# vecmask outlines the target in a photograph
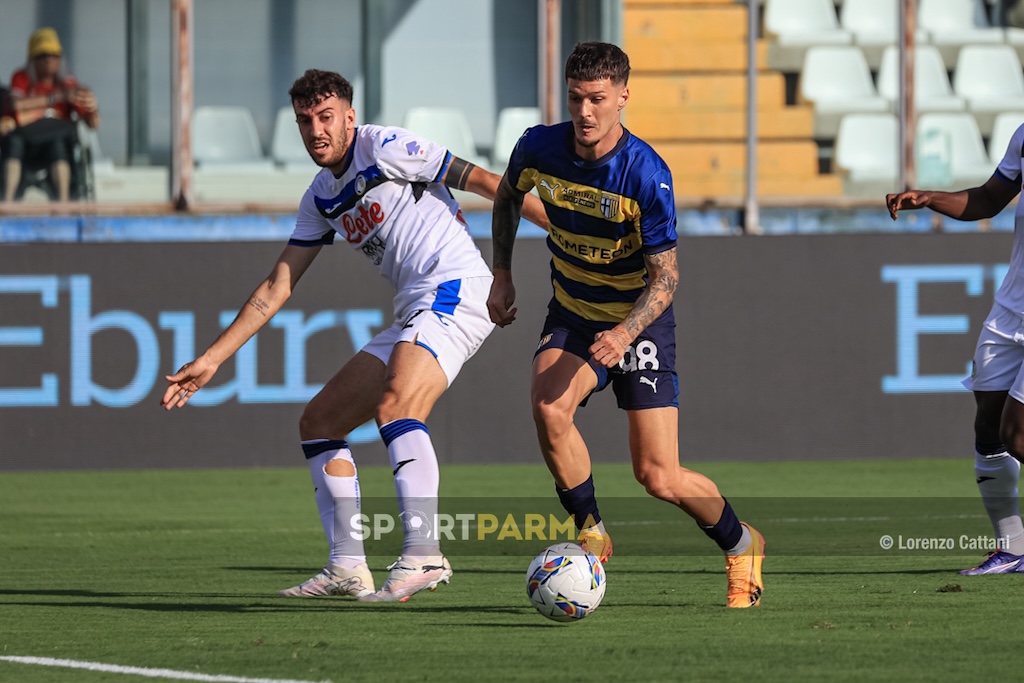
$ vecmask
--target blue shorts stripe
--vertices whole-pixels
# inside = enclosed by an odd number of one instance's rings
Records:
[[[431,307],[431,310],[452,315],[460,301],[459,295],[461,284],[461,280],[453,280],[442,283],[438,288],[436,297]]]

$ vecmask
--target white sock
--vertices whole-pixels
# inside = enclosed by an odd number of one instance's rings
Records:
[[[417,420],[409,419],[398,419],[381,426],[380,431],[387,448],[393,471],[400,516],[405,534],[403,544],[402,556],[418,558],[435,557],[440,555],[440,545],[434,531],[438,510],[439,468],[435,452],[425,425]]]
[[[975,473],[979,491],[984,505],[992,523],[999,548],[1014,555],[1024,555],[1024,525],[1020,515],[1018,497],[1018,484],[1020,473],[1020,463],[1006,452],[989,455],[983,455],[976,451],[975,466]]]
[[[335,514],[329,563],[344,569],[351,569],[366,562],[362,536],[355,533],[356,527],[354,521],[362,511],[357,473],[346,477],[325,474],[324,481],[334,500]],[[343,460],[351,463],[354,470],[355,464],[348,449],[338,451],[332,460]]]
[[[350,451],[344,441],[331,441],[324,439],[302,441],[303,450],[307,453],[307,460],[314,485],[316,502],[322,526],[329,548],[329,563],[348,569],[366,560],[362,540],[352,536],[350,527],[338,522],[349,523],[353,515],[359,514],[360,506],[357,477],[336,477],[326,475],[324,469],[328,462],[338,457],[355,465]]]
[[[741,554],[749,548],[752,542],[752,537],[748,527],[745,525],[741,525],[742,531],[741,537],[735,546],[727,551],[726,550],[726,555],[732,556]]]

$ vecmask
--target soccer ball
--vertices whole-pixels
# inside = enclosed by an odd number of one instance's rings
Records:
[[[532,604],[540,614],[555,621],[570,622],[582,619],[597,609],[603,599],[606,588],[606,575],[602,565],[596,556],[586,553],[581,546],[574,543],[561,543],[546,548],[531,562],[526,576],[527,593]]]

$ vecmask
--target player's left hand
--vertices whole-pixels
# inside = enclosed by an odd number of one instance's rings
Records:
[[[615,367],[623,358],[632,340],[624,333],[615,328],[609,330],[601,331],[595,335],[595,342],[588,349],[596,363],[608,368]]]
[[[161,406],[167,410],[183,407],[192,395],[208,382],[215,374],[219,366],[204,357],[200,357],[184,365],[177,373],[165,377],[169,384],[161,401]]]

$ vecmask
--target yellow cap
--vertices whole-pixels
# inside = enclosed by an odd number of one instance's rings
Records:
[[[32,33],[29,40],[28,53],[29,60],[41,55],[62,55],[62,48],[56,31],[53,28],[46,27],[38,29]]]

